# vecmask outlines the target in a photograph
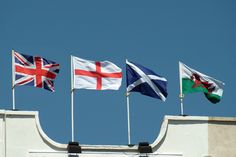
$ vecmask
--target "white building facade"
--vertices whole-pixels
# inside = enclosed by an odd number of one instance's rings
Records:
[[[38,115],[38,112],[26,111],[16,111],[0,110],[0,157],[138,157],[142,156],[155,157],[236,157],[236,118],[216,117],[206,117],[188,116],[184,117],[180,116],[165,116],[161,127],[159,135],[153,143],[149,145],[136,145],[132,146],[122,145],[91,145],[69,146],[66,144],[61,144],[53,141],[44,133],[40,126]]]

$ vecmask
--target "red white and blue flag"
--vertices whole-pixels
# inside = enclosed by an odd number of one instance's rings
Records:
[[[23,54],[16,52],[13,53],[14,61],[13,65],[14,75],[13,86],[18,86],[25,85],[34,86],[39,88],[43,88],[50,91],[54,92],[54,81],[56,77],[59,72],[59,64],[49,60],[36,56],[31,56]]]

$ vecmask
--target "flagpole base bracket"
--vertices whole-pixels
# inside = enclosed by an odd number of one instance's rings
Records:
[[[10,109],[13,111],[21,111],[18,109]]]
[[[81,153],[81,145],[80,147],[78,142],[69,142],[67,148],[68,153]]]
[[[181,114],[178,116],[184,116],[182,117],[190,116],[185,114]]]
[[[139,152],[142,153],[153,153],[153,151],[151,147],[148,142],[140,142],[138,148]]]

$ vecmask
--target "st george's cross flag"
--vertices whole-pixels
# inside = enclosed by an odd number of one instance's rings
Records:
[[[126,62],[126,74],[127,90],[128,94],[130,92],[140,92],[141,94],[149,96],[155,98],[160,99],[163,101],[165,101],[167,97],[167,81],[165,77],[160,76],[151,70],[139,64],[127,61]]]
[[[223,89],[224,83],[211,77],[201,73],[195,70],[180,62],[179,61],[180,73],[180,77],[182,85],[182,93],[184,94],[198,92],[203,92],[208,100],[213,103],[218,103],[221,99],[223,93]]]
[[[31,56],[23,54],[13,51],[14,62],[13,63],[14,74],[13,86],[18,86],[25,85],[34,86],[38,88],[42,88],[53,92],[55,91],[54,86],[54,81],[56,77],[59,72],[59,64],[41,57],[35,56]]]
[[[73,89],[82,89],[103,90],[118,90],[121,85],[122,79],[122,69],[117,66],[113,63],[108,61],[94,61],[82,59],[74,56],[72,56],[72,62],[73,82]]]

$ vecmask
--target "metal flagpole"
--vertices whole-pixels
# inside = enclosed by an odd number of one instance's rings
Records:
[[[15,110],[15,60],[14,55],[14,51],[12,48],[12,95],[13,105],[12,109]]]
[[[180,87],[180,96],[179,94],[181,109],[181,114],[183,117],[184,113],[183,104],[183,100],[184,96],[182,92],[182,73],[181,64],[183,63],[179,62],[179,73]]]
[[[74,78],[73,71],[74,71],[73,64],[73,59],[72,61],[73,56],[71,56],[71,137],[72,135],[71,139],[73,143],[74,141],[74,90],[73,86],[74,82]]]
[[[127,106],[127,118],[128,124],[127,122],[128,126],[128,145],[132,144],[131,143],[131,138],[130,135],[131,137],[130,133],[131,135],[130,130],[130,114],[129,105],[130,107],[129,98],[129,94],[131,93],[126,92]]]
[[[126,87],[126,92],[127,106],[127,118],[128,132],[128,145],[132,144],[131,143],[131,132],[130,129],[131,131],[130,126],[130,112],[129,107],[130,109],[129,97],[130,93],[128,91]],[[127,65],[128,60],[126,58],[126,67]]]

